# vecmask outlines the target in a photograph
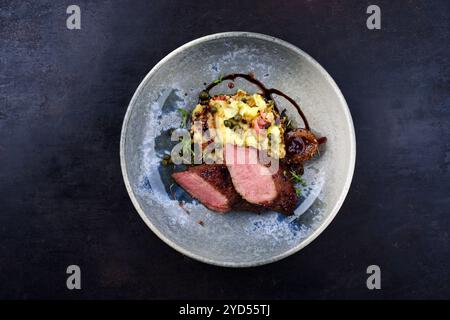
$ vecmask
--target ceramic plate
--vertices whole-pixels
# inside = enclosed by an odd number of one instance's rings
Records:
[[[127,190],[138,213],[153,232],[171,247],[192,258],[211,264],[233,267],[254,266],[273,262],[295,253],[315,239],[332,221],[342,204],[349,189],[355,165],[355,135],[351,116],[345,100],[332,78],[313,58],[295,46],[274,37],[246,32],[229,32],[202,37],[180,47],[161,60],[146,76],[132,98],[123,123],[120,150],[121,165]],[[320,155],[306,164],[303,179],[306,183],[294,215],[287,216],[274,212],[259,214],[243,212],[217,213],[209,210],[193,199],[170,178],[173,166],[162,166],[161,159],[171,148],[170,131],[180,126],[181,118],[178,108],[191,109],[195,106],[199,93],[204,87],[204,83],[209,83],[223,75],[234,72],[241,73],[251,72],[268,87],[280,89],[296,100],[301,106],[313,131],[319,136],[326,136],[328,140]],[[290,105],[278,100],[280,106],[287,109],[287,113],[296,125],[302,126],[301,120]],[[255,93],[256,88],[245,82],[237,80],[233,91],[239,88]],[[185,209],[181,208],[178,201],[183,201]],[[222,84],[221,90],[226,92],[227,86]]]

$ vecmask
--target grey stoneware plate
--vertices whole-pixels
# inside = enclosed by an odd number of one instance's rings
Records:
[[[132,98],[124,119],[120,147],[121,166],[126,187],[137,212],[153,232],[171,247],[190,257],[206,263],[230,267],[247,267],[271,263],[295,253],[310,243],[330,224],[340,208],[350,187],[355,163],[355,135],[351,116],[345,100],[336,84],[327,72],[310,56],[298,48],[282,40],[266,35],[244,32],[227,32],[199,38],[184,45],[167,55],[147,74]],[[217,213],[209,210],[193,199],[170,178],[174,166],[163,166],[160,159],[171,150],[173,143],[170,138],[171,130],[179,127],[182,119],[179,108],[190,111],[196,105],[199,92],[209,83],[223,75],[234,72],[239,73],[251,72],[268,87],[276,88],[288,94],[298,102],[306,116],[313,131],[319,136],[326,136],[328,140],[318,156],[306,163],[303,179],[306,183],[294,215],[287,216],[274,212],[259,214],[244,212]],[[288,114],[297,127],[303,125],[295,109],[280,98],[277,102]],[[239,88],[256,93],[258,88],[244,81],[236,80],[233,91]],[[232,90],[223,82],[217,90],[228,93]],[[173,197],[184,203],[185,211]]]

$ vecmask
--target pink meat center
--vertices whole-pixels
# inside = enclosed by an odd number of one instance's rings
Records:
[[[230,207],[228,201],[228,199],[211,185],[195,173],[187,172],[181,172],[179,173],[175,173],[173,176],[176,181],[180,185],[193,197],[197,199],[210,209],[221,212],[225,212],[229,211]]]
[[[259,204],[271,202],[277,197],[277,190],[270,169],[263,165],[258,163],[258,151],[253,148],[246,148],[230,145],[225,146],[225,161],[231,176],[233,184],[237,192],[247,201],[254,204]]]

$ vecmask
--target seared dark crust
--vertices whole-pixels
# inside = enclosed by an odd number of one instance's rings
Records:
[[[233,204],[233,209],[235,210],[242,211],[246,211],[251,212],[260,213],[266,210],[267,209],[263,207],[258,205],[252,204],[248,202],[239,195],[239,197],[240,199]]]
[[[298,199],[292,180],[289,170],[286,170],[284,166],[280,165],[278,172],[273,176],[274,180],[278,193],[277,198],[270,204],[270,208],[276,211],[283,213],[287,215],[293,215]]]
[[[240,197],[234,189],[232,185],[231,178],[226,167],[224,165],[216,164],[203,164],[195,166],[189,168],[189,171],[197,174],[201,177],[207,182],[211,185],[228,199],[230,204],[235,203],[238,199]]]
[[[229,207],[226,211],[234,210],[260,213],[269,209],[288,215],[292,215],[296,206],[298,199],[291,179],[291,175],[285,164],[281,163],[278,172],[272,176],[277,190],[277,197],[272,201],[266,203],[262,203],[258,205],[250,203],[242,198],[240,194],[234,188],[231,177],[226,166],[222,164],[204,164],[193,166],[188,168],[189,172],[194,173],[201,177],[207,183],[218,191],[228,199]]]

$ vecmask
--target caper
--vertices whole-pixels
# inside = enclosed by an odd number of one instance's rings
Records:
[[[233,119],[237,121],[241,121],[242,118],[240,114],[236,114]]]
[[[209,99],[209,96],[208,92],[204,91],[201,91],[199,95],[200,100],[205,100]]]
[[[168,165],[168,161],[166,160],[162,160],[162,164],[163,166],[167,166]]]
[[[232,123],[232,122],[228,120],[224,120],[224,125],[227,127],[231,128],[233,124]]]
[[[170,160],[170,155],[166,155],[168,154],[164,155],[163,159],[166,160]]]
[[[217,112],[217,108],[214,106],[212,106],[210,110],[211,110],[211,113],[216,113]]]

